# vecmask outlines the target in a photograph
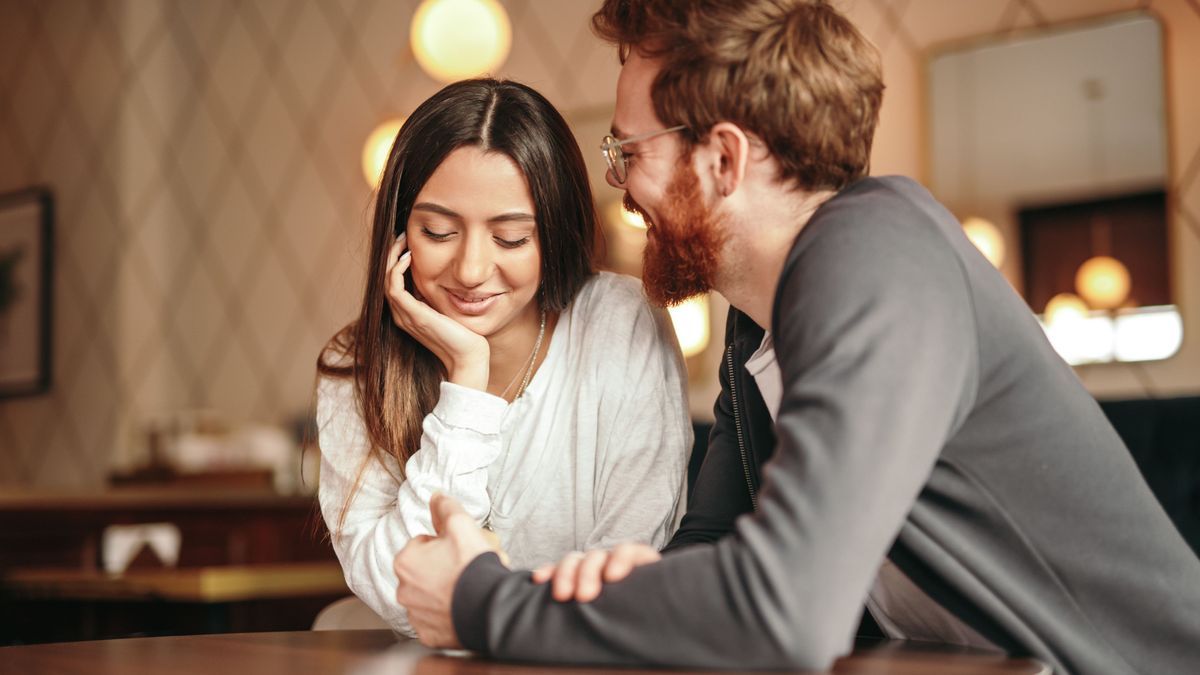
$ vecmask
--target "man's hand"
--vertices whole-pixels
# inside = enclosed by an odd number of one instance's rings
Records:
[[[635,567],[655,562],[661,559],[661,554],[655,549],[647,545],[635,543],[621,543],[610,551],[600,549],[582,553],[571,553],[564,557],[557,565],[551,564],[540,567],[532,572],[532,580],[539,585],[553,579],[552,595],[556,601],[565,602],[573,599],[582,603],[590,602],[599,596],[603,583],[613,583],[624,579]]]
[[[438,493],[431,498],[430,508],[433,524],[438,536],[421,535],[412,539],[396,556],[394,567],[398,580],[397,601],[407,609],[409,621],[423,645],[440,648],[457,648],[461,646],[454,629],[451,613],[451,603],[455,586],[465,567],[480,554],[496,549],[458,502],[451,497]]]

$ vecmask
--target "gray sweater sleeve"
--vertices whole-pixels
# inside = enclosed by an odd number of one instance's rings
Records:
[[[465,646],[496,658],[540,662],[655,665],[719,668],[824,668],[849,649],[868,589],[947,439],[970,405],[977,365],[973,315],[958,260],[936,228],[887,221],[887,204],[837,206],[833,201],[809,225],[790,254],[776,298],[773,332],[785,388],[775,430],[779,446],[765,470],[758,512],[740,518],[733,534],[716,543],[690,546],[611,585],[592,604],[557,603],[524,572],[509,572],[491,555],[479,557],[465,570],[453,597],[454,624]]]

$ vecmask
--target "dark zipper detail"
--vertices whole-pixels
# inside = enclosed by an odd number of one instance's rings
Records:
[[[751,474],[746,450],[741,422],[740,407],[737,400],[733,362],[733,345],[731,342],[726,353],[726,358],[729,375],[731,398],[738,446],[745,478],[754,511],[757,511],[757,500],[756,491],[751,480]]]

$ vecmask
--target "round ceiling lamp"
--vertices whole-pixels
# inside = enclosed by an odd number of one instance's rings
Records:
[[[999,269],[1003,263],[1006,252],[1004,238],[998,227],[988,220],[973,216],[963,220],[962,227],[967,237],[993,266]]]
[[[1060,325],[1067,322],[1081,320],[1087,318],[1089,310],[1084,301],[1079,297],[1071,293],[1059,293],[1051,298],[1044,309],[1044,321],[1049,325]]]
[[[492,72],[504,62],[510,50],[512,37],[511,26],[507,13],[497,0],[424,0],[417,9],[412,22],[410,40],[415,58],[423,70],[436,80],[448,83]]]
[[[1131,285],[1130,273],[1124,264],[1114,258],[1107,256],[1095,256],[1084,262],[1076,272],[1075,281],[1076,291],[1091,307],[1108,310],[1120,307],[1128,297]]]
[[[389,119],[377,126],[368,137],[364,144],[361,158],[363,175],[370,187],[374,189],[378,186],[385,168],[387,160],[396,137],[404,123],[404,119]]]

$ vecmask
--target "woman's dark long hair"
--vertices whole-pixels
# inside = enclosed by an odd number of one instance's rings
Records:
[[[546,311],[563,311],[594,270],[593,252],[598,223],[582,155],[565,120],[543,96],[521,83],[491,79],[476,79],[450,84],[420,105],[404,123],[390,152],[376,198],[367,280],[359,317],[332,337],[317,361],[319,376],[354,379],[356,398],[371,446],[368,462],[394,456],[402,477],[406,461],[419,447],[422,421],[436,405],[445,370],[435,355],[394,324],[387,303],[384,277],[387,255],[398,234],[405,230],[412,206],[422,187],[450,153],[465,146],[506,155],[520,168],[529,187],[534,207],[541,260],[541,282],[535,301]],[[344,505],[337,531],[361,479],[364,464]]]

